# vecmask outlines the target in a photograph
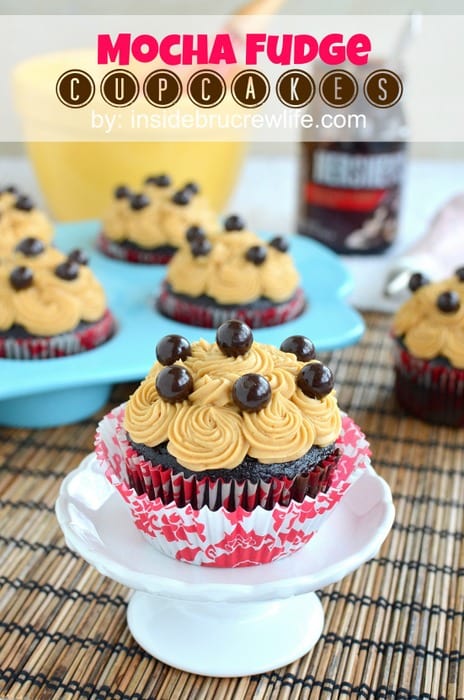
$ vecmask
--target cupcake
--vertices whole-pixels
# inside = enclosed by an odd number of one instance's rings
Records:
[[[28,237],[32,237],[40,240],[45,243],[50,243],[53,235],[53,229],[51,223],[43,212],[36,208],[31,199],[26,195],[20,193],[16,187],[10,186],[0,190],[0,259],[8,255],[21,240]]]
[[[216,217],[206,200],[200,193],[199,186],[192,181],[179,188],[173,186],[170,178],[166,175],[147,177],[140,192],[132,192],[126,185],[119,186],[115,189],[113,202],[103,217],[101,233],[98,238],[97,245],[102,252],[110,257],[134,263],[166,264],[183,241],[185,230],[192,225],[200,226],[208,230],[216,227]]]
[[[331,370],[316,359],[312,341],[300,335],[287,338],[279,348],[255,342],[249,327],[235,318],[219,326],[214,344],[201,340],[190,344],[185,337],[170,334],[159,341],[156,349],[157,361],[126,404],[109,413],[100,424],[96,438],[96,453],[101,468],[128,504],[135,524],[158,550],[179,560],[210,566],[242,566],[269,562],[302,548],[368,462],[368,445],[356,425],[338,410]]]
[[[452,277],[438,282],[431,282],[422,274],[416,273],[411,276],[409,285],[412,295],[395,314],[393,322],[395,380],[395,391],[399,404],[409,413],[427,422],[455,426],[464,426],[464,267],[460,267]]]
[[[230,318],[240,319],[253,328],[257,328],[277,325],[298,317],[307,307],[298,272],[288,251],[289,243],[283,236],[277,236],[267,242],[246,228],[241,218],[235,214],[225,219],[223,231],[209,234],[197,226],[190,227],[185,234],[185,244],[175,255],[169,265],[157,302],[157,308],[165,316],[187,324],[211,328],[217,327]]]
[[[15,359],[40,359],[65,356],[91,350],[111,338],[115,330],[115,321],[107,306],[104,290],[87,265],[88,260],[84,252],[77,249],[66,255],[51,247],[47,246],[38,238],[28,237],[19,242],[14,249],[0,261],[0,357]]]

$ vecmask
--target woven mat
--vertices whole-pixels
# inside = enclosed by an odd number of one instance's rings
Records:
[[[97,417],[71,426],[40,431],[0,429],[0,699],[85,698],[128,700],[156,699],[279,700],[346,698],[444,699],[464,698],[464,431],[428,426],[400,414],[391,396],[392,377],[388,333],[389,317],[378,314],[366,315],[368,329],[360,344],[325,356],[336,374],[340,404],[364,429],[371,442],[375,469],[390,483],[397,511],[395,526],[377,557],[337,584],[319,591],[326,615],[323,636],[312,651],[291,665],[258,676],[239,679],[219,679],[190,675],[167,666],[146,654],[131,638],[124,613],[130,591],[103,576],[67,549],[53,513],[61,478],[75,468],[91,449]],[[134,385],[116,386],[111,403],[123,402]]]

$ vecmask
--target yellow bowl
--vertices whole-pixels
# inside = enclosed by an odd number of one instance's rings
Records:
[[[237,180],[244,154],[244,144],[236,142],[63,142],[29,142],[26,147],[47,205],[53,217],[60,221],[99,218],[111,200],[113,190],[116,185],[126,184],[137,191],[146,175],[167,172],[178,185],[194,180],[200,184],[202,190],[216,211],[223,211]]]
[[[110,201],[114,186],[125,184],[137,190],[146,176],[167,172],[179,186],[188,181],[196,181],[215,209],[223,210],[236,183],[245,153],[245,143],[237,141],[173,141],[174,132],[163,132],[157,141],[151,140],[151,134],[140,132],[140,141],[133,140],[134,134],[121,141],[98,140],[99,135],[89,131],[89,109],[93,106],[108,110],[98,93],[99,78],[108,70],[94,64],[94,54],[86,50],[42,55],[19,64],[13,73],[13,85],[17,110],[21,120],[27,151],[49,210],[56,219],[64,221],[99,217]],[[59,76],[67,70],[77,68],[86,70],[93,76],[97,88],[94,101],[87,107],[75,111],[60,104],[55,93],[55,86]],[[139,97],[141,109],[148,112],[153,109]],[[192,106],[185,97],[181,109],[191,110]],[[218,134],[211,134],[213,140]]]

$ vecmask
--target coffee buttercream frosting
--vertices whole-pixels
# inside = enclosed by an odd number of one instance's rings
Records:
[[[429,360],[437,358],[444,358],[453,366],[457,368],[464,368],[464,282],[458,273],[445,280],[437,282],[430,282],[424,281],[396,313],[393,320],[393,334],[401,340],[407,350],[416,357]]]
[[[205,197],[198,191],[196,186],[188,185],[177,189],[171,185],[165,186],[158,186],[147,181],[139,192],[134,193],[127,188],[117,188],[114,200],[102,218],[102,231],[106,237],[118,243],[129,242],[148,250],[167,245],[177,248],[184,242],[185,232],[189,226],[196,225],[208,230],[214,230],[217,226],[216,216]]]
[[[105,293],[102,286],[86,264],[80,264],[72,260],[72,254],[68,256],[51,247],[42,246],[42,251],[31,255],[31,250],[37,249],[37,239],[28,238],[29,245],[24,247],[29,254],[25,254],[19,250],[14,250],[0,261],[0,331],[6,332],[14,326],[19,326],[31,335],[44,336],[55,335],[73,330],[80,322],[95,322],[103,316],[107,306]]]
[[[267,243],[257,235],[249,230],[244,230],[208,233],[207,240],[211,248],[207,254],[198,255],[195,249],[195,244],[183,246],[174,256],[168,265],[166,279],[174,293],[195,297],[206,295],[222,305],[237,304],[249,304],[263,297],[277,304],[288,300],[295,292],[301,280],[290,255]]]
[[[188,397],[174,403],[161,396],[157,388],[161,374],[167,370],[158,360],[127,403],[125,411],[125,427],[131,441],[153,447],[166,442],[168,451],[183,466],[193,471],[213,469],[232,469],[241,463],[247,455],[267,464],[286,462],[303,456],[314,446],[324,447],[333,443],[340,434],[341,418],[332,382],[319,398],[306,395],[298,384],[302,368],[314,362],[322,366],[317,360],[301,361],[292,353],[279,350],[272,346],[254,342],[248,350],[236,356],[228,355],[216,344],[202,340],[190,344],[190,353],[183,359],[177,359],[169,367],[185,369],[193,382]],[[270,394],[266,404],[260,410],[241,408],[232,390],[238,379],[245,376],[258,377],[270,388]]]
[[[9,188],[15,191],[4,190],[0,192],[0,259],[8,255],[22,238],[31,237],[36,238],[49,244],[53,236],[53,227],[47,216],[33,204],[31,200],[26,196],[18,193],[14,188]]]

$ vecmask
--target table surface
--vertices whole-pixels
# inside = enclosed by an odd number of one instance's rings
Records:
[[[323,355],[335,372],[340,405],[362,426],[370,440],[375,469],[390,484],[396,508],[396,521],[378,556],[338,583],[318,592],[326,614],[323,636],[312,651],[289,666],[240,680],[199,677],[170,668],[145,653],[131,637],[126,622],[126,604],[131,591],[103,576],[67,548],[53,512],[61,481],[92,448],[96,424],[101,414],[127,397],[134,385],[115,386],[109,405],[98,414],[78,424],[40,431],[0,428],[0,697],[15,700],[86,698],[128,700],[197,698],[203,700],[295,700],[342,697],[452,700],[464,697],[464,490],[464,431],[427,425],[402,414],[393,400],[389,316],[378,313],[367,313],[367,332],[358,345]]]

